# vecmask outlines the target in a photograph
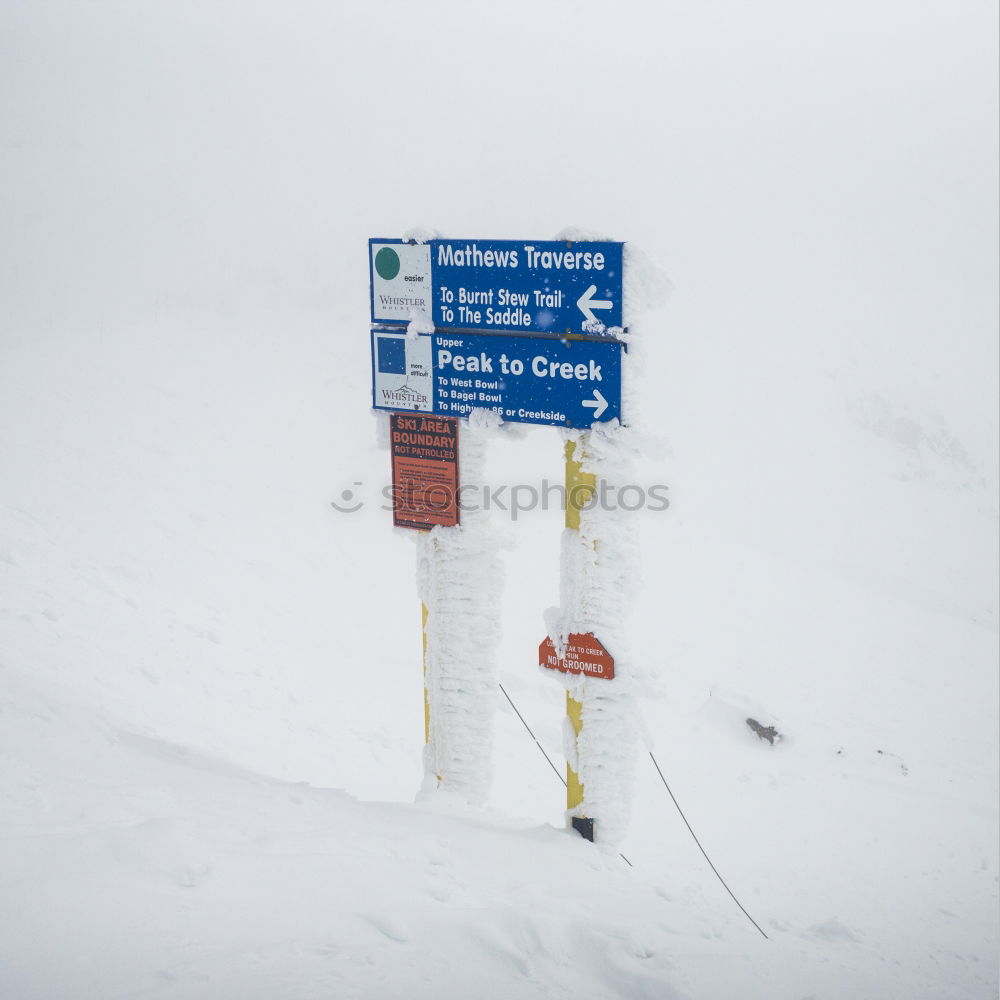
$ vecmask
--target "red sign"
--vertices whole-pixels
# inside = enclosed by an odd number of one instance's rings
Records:
[[[547,636],[539,648],[539,664],[544,667],[568,673],[584,674],[590,677],[597,677],[610,679],[614,678],[614,660],[598,639],[591,633],[582,634],[572,633],[568,636],[564,657],[560,658],[551,639]]]
[[[456,526],[459,522],[458,497],[458,419],[451,417],[392,413],[390,417],[393,493],[393,522],[395,526],[429,531],[435,526]]]

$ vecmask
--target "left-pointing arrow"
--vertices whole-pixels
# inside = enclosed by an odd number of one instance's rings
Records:
[[[592,284],[587,289],[579,298],[577,304],[588,322],[597,322],[596,318],[592,310],[597,309],[604,310],[613,308],[613,303],[609,300],[599,300],[593,299],[593,295],[597,292],[597,286]]]
[[[584,400],[581,404],[585,407],[593,408],[595,420],[599,419],[608,407],[608,402],[598,388],[593,390],[594,396],[594,400]]]

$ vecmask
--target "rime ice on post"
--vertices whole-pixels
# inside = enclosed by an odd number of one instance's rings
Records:
[[[434,529],[418,536],[418,590],[425,609],[425,683],[427,718],[424,792],[438,788],[458,795],[472,805],[481,805],[487,797],[492,775],[495,698],[499,677],[497,654],[500,632],[498,609],[503,577],[499,556],[500,534],[491,524],[488,511],[463,509],[459,526]],[[459,431],[459,466],[462,483],[482,482],[488,441],[501,424],[495,413],[475,409]]]
[[[567,688],[567,716],[564,732],[567,763],[567,818],[586,838],[598,840],[606,849],[613,849],[625,835],[630,815],[640,727],[636,702],[637,672],[628,643],[626,623],[640,580],[638,526],[627,513],[601,502],[601,496],[617,496],[621,488],[635,481],[634,457],[641,428],[633,375],[637,366],[635,317],[664,294],[669,285],[664,276],[626,243],[624,280],[626,333],[618,333],[631,346],[623,361],[623,414],[628,427],[616,421],[594,424],[591,430],[563,431],[567,465],[567,518],[561,546],[560,607],[547,613],[548,631],[558,652],[571,634],[593,635],[614,659],[613,679],[577,674],[555,674]],[[560,234],[565,239],[583,238],[576,230]],[[573,504],[574,488],[584,494]]]
[[[560,608],[549,613],[549,633],[558,647],[571,633],[592,634],[614,659],[614,678],[561,674],[569,699],[565,738],[569,775],[568,820],[590,819],[590,824],[574,823],[584,834],[593,833],[602,844],[612,847],[623,838],[629,821],[639,728],[636,716],[634,666],[627,639],[627,618],[639,584],[637,530],[633,519],[598,502],[584,502],[578,513],[578,527],[573,527],[568,517],[561,544]],[[608,425],[595,424],[593,431],[564,431],[569,465],[578,464],[580,476],[592,478],[598,498],[634,481],[633,463],[627,438],[628,430],[614,422]],[[567,476],[567,494],[572,489]]]

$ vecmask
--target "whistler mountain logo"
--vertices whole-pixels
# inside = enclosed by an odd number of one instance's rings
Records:
[[[401,406],[414,409],[427,405],[429,401],[426,395],[405,384],[397,389],[381,389],[383,405],[394,406]]]

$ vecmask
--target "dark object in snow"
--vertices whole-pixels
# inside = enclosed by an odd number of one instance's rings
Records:
[[[782,737],[773,726],[764,727],[754,719],[748,718],[745,722],[753,732],[761,739],[766,739],[772,746],[776,740],[780,741]]]
[[[877,749],[876,753],[883,756],[891,757],[898,761],[902,775],[908,775],[908,768],[899,756],[893,753],[879,749]]]

